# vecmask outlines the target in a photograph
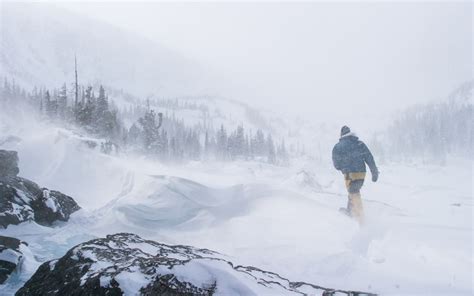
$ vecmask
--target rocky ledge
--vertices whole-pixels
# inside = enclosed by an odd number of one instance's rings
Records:
[[[303,282],[293,282],[274,273],[247,266],[236,266],[220,254],[209,250],[179,245],[171,246],[144,239],[134,234],[120,233],[82,243],[71,249],[62,258],[44,263],[15,295],[190,295],[375,295],[368,293],[330,289]]]
[[[80,209],[74,199],[60,192],[40,187],[35,183],[27,179],[17,176],[19,172],[17,152],[13,151],[0,150],[0,226],[5,228],[12,224],[15,225],[27,221],[34,221],[39,224],[49,226],[57,221],[67,221],[72,213]]]
[[[10,237],[0,236],[0,284],[3,284],[9,277],[17,268],[21,264],[23,256],[22,252],[22,248],[27,246],[27,244],[15,238]]]
[[[15,176],[19,174],[18,161],[19,161],[17,152],[15,151],[0,150],[0,178],[3,177]]]

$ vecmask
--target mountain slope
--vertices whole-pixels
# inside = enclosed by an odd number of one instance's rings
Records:
[[[192,90],[200,71],[198,65],[175,52],[158,45],[144,38],[124,31],[102,22],[77,15],[45,3],[2,3],[0,7],[1,18],[0,33],[0,75],[14,79],[19,83],[26,86],[43,85],[49,87],[56,87],[64,82],[71,83],[74,78],[74,55],[77,55],[79,67],[79,79],[82,84],[99,81],[119,89],[125,88],[137,94],[156,92],[173,94],[186,93]]]

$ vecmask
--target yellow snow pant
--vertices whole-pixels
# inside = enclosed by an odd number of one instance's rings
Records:
[[[360,190],[364,182],[365,177],[366,173],[364,172],[354,172],[352,173],[347,173],[343,176],[345,176],[345,183],[349,194],[347,207],[348,213],[362,225],[364,221],[364,214],[362,202],[360,192]]]

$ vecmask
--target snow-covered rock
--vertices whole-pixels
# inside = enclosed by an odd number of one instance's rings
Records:
[[[361,292],[334,290],[303,282],[293,282],[274,273],[249,266],[236,266],[222,255],[213,251],[180,245],[171,246],[144,239],[136,235],[127,233],[120,233],[82,243],[70,250],[62,258],[44,263],[24,286],[15,294],[17,295],[131,295],[295,295],[299,294],[322,295],[370,295]]]
[[[39,187],[37,184],[27,179],[17,176],[18,172],[18,157],[16,151],[10,151],[0,150],[0,167],[5,174],[0,174],[0,226],[5,228],[12,224],[16,225],[26,221],[34,221],[42,225],[50,225],[57,221],[67,221],[72,213],[80,209],[74,199],[57,191]]]
[[[17,268],[21,263],[23,257],[20,246],[22,245],[26,246],[26,243],[12,237],[0,236],[0,284],[3,284],[9,277]]]

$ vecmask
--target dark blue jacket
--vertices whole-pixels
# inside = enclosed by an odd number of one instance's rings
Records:
[[[365,162],[369,167],[372,174],[378,174],[378,170],[373,157],[367,146],[354,135],[350,134],[340,138],[339,142],[335,145],[332,152],[332,156],[334,167],[344,173],[359,172],[366,172],[366,167]]]

